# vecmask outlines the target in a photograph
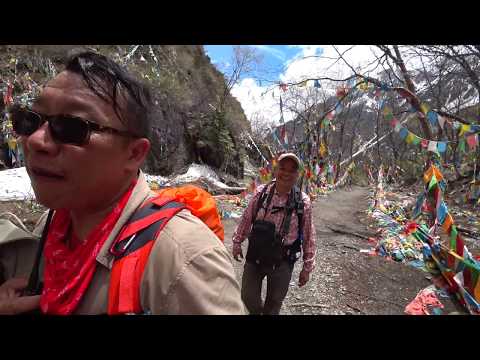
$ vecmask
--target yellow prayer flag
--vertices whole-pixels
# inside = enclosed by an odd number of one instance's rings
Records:
[[[460,130],[459,136],[461,136],[467,132],[470,131],[471,128],[469,124],[462,124]]]
[[[407,144],[411,144],[413,142],[414,138],[414,134],[410,132],[409,132],[406,138],[406,142]]]
[[[325,157],[327,150],[325,145],[322,141],[319,148],[319,153],[322,158]]]
[[[423,103],[424,104],[421,104],[420,108],[423,114],[427,114],[429,110],[429,106],[427,104]]]

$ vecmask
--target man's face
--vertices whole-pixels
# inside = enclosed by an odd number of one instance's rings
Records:
[[[297,165],[295,161],[291,159],[287,158],[279,162],[276,173],[276,179],[277,183],[285,187],[292,188],[295,184],[297,182],[299,173]]]
[[[129,172],[129,142],[127,138],[104,132],[91,132],[89,143],[81,146],[60,143],[53,140],[47,123],[44,124],[30,136],[23,136],[21,140],[24,147],[26,166],[37,200],[45,206],[55,209],[63,208],[70,209],[94,210],[103,205],[107,206],[119,196],[119,192],[125,187],[125,182]],[[42,115],[67,115],[76,116],[106,126],[122,130],[127,130],[115,114],[112,106],[95,95],[85,84],[80,76],[72,72],[64,71],[48,83],[31,109]]]

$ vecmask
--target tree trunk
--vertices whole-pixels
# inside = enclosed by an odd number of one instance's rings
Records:
[[[396,57],[396,63],[400,70],[405,80],[406,85],[409,91],[417,97],[416,90],[412,80],[407,70],[404,62],[398,47],[398,45],[393,45]],[[423,115],[418,117],[423,131],[425,135],[428,139],[433,139],[433,135],[429,124],[426,118]],[[420,104],[417,104],[416,109],[420,108]]]

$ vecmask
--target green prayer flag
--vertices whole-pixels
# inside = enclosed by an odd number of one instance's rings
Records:
[[[457,230],[455,225],[452,224],[451,228],[450,237],[450,249],[454,251],[456,251],[456,241],[458,234]]]
[[[394,115],[393,117],[393,113],[390,112],[390,113],[385,114],[384,116],[385,120],[389,121],[393,119]]]
[[[437,184],[438,183],[436,178],[434,174],[433,174],[431,178],[430,182],[428,186],[428,191],[431,191]]]
[[[459,143],[459,150],[464,153],[465,153],[465,142],[464,138],[462,138]]]
[[[412,140],[412,144],[415,145],[419,145],[421,141],[421,140],[418,136],[414,135],[414,138]]]

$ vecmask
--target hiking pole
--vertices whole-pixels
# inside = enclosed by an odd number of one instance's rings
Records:
[[[54,210],[50,209],[48,213],[47,218],[42,234],[37,251],[34,263],[29,279],[27,287],[24,290],[23,295],[26,296],[38,295],[42,291],[39,281],[39,269],[43,250],[46,240],[48,234],[48,230]]]

